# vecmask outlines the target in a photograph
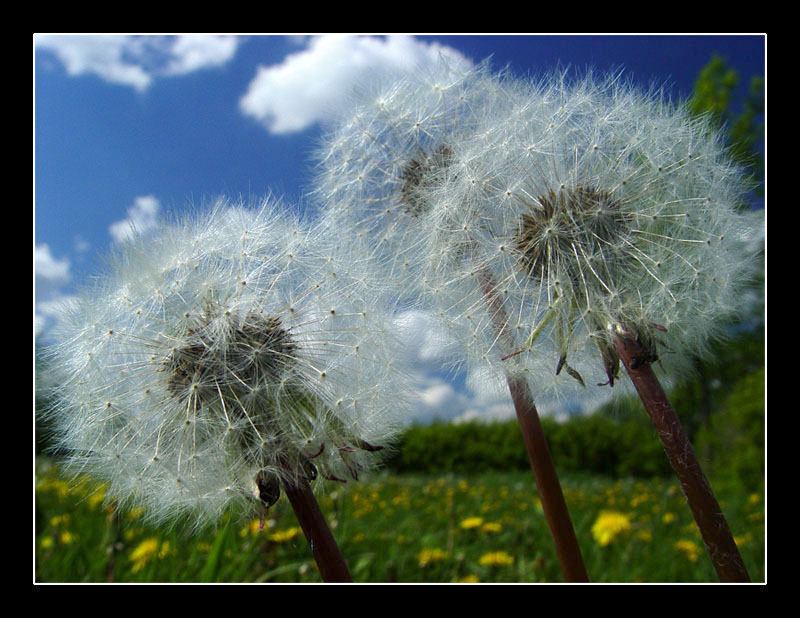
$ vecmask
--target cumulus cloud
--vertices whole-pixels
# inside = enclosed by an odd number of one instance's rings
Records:
[[[68,282],[70,278],[69,270],[70,264],[68,259],[58,259],[53,256],[48,244],[38,244],[35,249],[35,276],[37,285],[52,286],[60,286]]]
[[[51,51],[60,61],[69,75],[93,74],[110,83],[132,87],[140,92],[146,90],[157,77],[180,75],[203,69],[222,66],[233,58],[241,38],[234,36],[201,35],[151,36],[143,35],[38,35],[35,39],[36,48]]]
[[[460,423],[474,420],[491,421],[502,421],[515,418],[516,414],[505,377],[494,373],[487,366],[474,366],[467,370],[452,370],[455,358],[451,355],[457,352],[432,314],[416,308],[402,313],[394,320],[398,335],[411,346],[409,350],[416,404],[411,421],[426,422],[436,419]],[[607,403],[613,398],[629,391],[622,383],[613,388],[582,388],[578,383],[573,389],[568,381],[560,390],[548,389],[548,395],[533,393],[538,413],[542,416],[551,416],[562,419],[574,414],[588,413]],[[555,364],[544,362],[541,369],[556,381]]]
[[[53,256],[49,246],[45,244],[40,244],[35,247],[34,261],[35,283],[35,331],[38,336],[47,326],[49,317],[52,313],[53,303],[58,302],[62,295],[62,288],[71,280],[70,269],[70,261],[65,258],[59,259]]]
[[[111,224],[109,227],[109,232],[115,242],[122,242],[130,238],[135,234],[141,234],[153,229],[158,225],[158,216],[160,209],[160,202],[153,195],[141,196],[136,198],[132,207],[127,210],[128,218]]]
[[[350,93],[354,86],[378,75],[400,74],[438,62],[441,55],[458,64],[469,64],[468,60],[454,49],[434,43],[426,43],[409,36],[397,35],[383,38],[362,36],[327,35],[310,38],[306,49],[287,56],[281,64],[260,67],[239,104],[242,113],[255,119],[272,133],[279,134],[301,131],[332,116]]]
[[[424,311],[416,309],[400,313],[395,323],[399,336],[412,345],[409,351],[413,375],[413,385],[417,399],[416,411],[410,420],[425,422],[437,419],[459,421],[476,419],[499,420],[513,417],[514,412],[505,383],[485,371],[474,369],[469,372],[451,371],[452,360],[450,343],[444,331],[432,315]]]

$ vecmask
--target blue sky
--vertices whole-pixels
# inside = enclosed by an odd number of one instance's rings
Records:
[[[699,71],[716,52],[741,74],[743,91],[752,76],[765,74],[765,37],[760,35],[716,36],[236,36],[34,36],[35,197],[34,202],[35,332],[45,334],[52,321],[50,307],[97,268],[98,257],[128,232],[132,221],[139,229],[154,225],[166,214],[204,205],[221,194],[247,200],[273,193],[298,206],[310,185],[311,153],[325,120],[350,87],[378,70],[407,71],[415,62],[431,62],[440,53],[455,55],[476,63],[490,56],[493,68],[509,66],[516,75],[539,75],[559,66],[605,70],[618,68],[642,86],[665,85],[675,99],[689,94]],[[510,410],[501,398],[475,389],[468,377],[447,378],[431,364],[435,354],[420,353],[421,416],[501,416]]]

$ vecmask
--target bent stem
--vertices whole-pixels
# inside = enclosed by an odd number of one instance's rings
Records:
[[[647,357],[645,352],[633,337],[618,334],[615,338],[615,347],[643,403],[670,462],[679,480],[682,491],[693,515],[720,581],[725,582],[751,582],[724,516],[692,447],[682,428],[678,418],[649,363],[639,360]]]
[[[543,511],[552,537],[565,581],[570,582],[590,582],[589,578],[585,567],[572,523],[535,404],[527,382],[524,378],[507,375],[507,381],[525,446],[539,493]],[[497,295],[491,273],[484,269],[478,275],[483,293],[491,312],[498,340],[510,339],[505,327],[507,317],[502,301]],[[502,341],[503,345],[509,350],[513,349],[513,341]]]
[[[338,546],[328,526],[315,497],[307,480],[301,478],[294,483],[283,483],[283,489],[290,502],[316,562],[319,568],[321,576],[324,582],[352,582],[350,572]]]

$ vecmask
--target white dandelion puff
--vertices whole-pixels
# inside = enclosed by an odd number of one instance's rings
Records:
[[[419,280],[431,303],[445,309],[453,332],[470,354],[504,372],[515,371],[542,377],[535,389],[540,393],[565,382],[614,384],[620,368],[612,339],[626,331],[643,344],[650,362],[659,359],[665,374],[675,376],[706,352],[708,341],[721,334],[727,321],[738,313],[740,295],[752,271],[754,256],[741,240],[753,222],[736,209],[747,188],[742,171],[732,164],[718,135],[703,118],[692,118],[685,108],[629,86],[617,76],[601,79],[589,75],[570,84],[562,73],[538,82],[504,83],[505,104],[485,108],[470,133],[448,143],[447,169],[419,183],[429,209],[421,228],[427,234],[426,257]],[[495,314],[486,313],[485,289],[475,286],[476,276],[487,281],[508,312],[499,338]]]
[[[50,351],[59,375],[54,407],[49,413],[70,468],[93,475],[108,483],[107,495],[124,504],[143,506],[156,522],[185,515],[201,523],[216,520],[230,504],[255,512],[276,501],[280,488],[320,477],[347,481],[378,462],[379,451],[393,442],[403,410],[403,373],[391,343],[390,316],[369,286],[369,258],[344,254],[329,241],[290,218],[279,205],[269,200],[255,210],[221,201],[212,212],[165,225],[147,236],[130,238],[113,256],[107,273],[82,292],[63,311],[59,342]]]
[[[473,209],[474,203],[457,192],[451,194],[441,188],[453,186],[479,191],[481,179],[471,175],[462,147],[480,129],[487,113],[501,114],[511,99],[505,89],[504,77],[492,74],[486,64],[458,72],[443,63],[431,72],[380,87],[362,100],[328,137],[320,156],[321,169],[316,196],[323,203],[324,221],[333,229],[348,229],[382,258],[387,286],[395,288],[400,299],[416,303],[421,301],[455,335],[451,340],[460,345],[453,357],[459,364],[465,353],[482,361],[496,350],[487,332],[508,346],[507,330],[500,324],[504,299],[497,296],[485,275],[488,271],[472,259],[474,243],[468,234],[482,215]],[[508,384],[565,577],[569,581],[588,581],[575,534],[527,383],[507,373]],[[442,226],[461,224],[466,242]],[[467,278],[460,269],[465,264],[472,269]],[[440,242],[445,237],[456,242]]]
[[[391,273],[441,319],[465,362],[491,367],[508,380],[538,482],[536,456],[547,449],[536,422],[526,428],[524,422],[536,416],[529,387],[537,394],[582,390],[591,382],[613,386],[618,381],[621,360],[636,383],[637,371],[656,362],[672,377],[705,353],[708,343],[741,308],[740,295],[752,271],[755,254],[745,250],[753,221],[736,210],[747,189],[742,171],[732,164],[719,135],[706,120],[652,92],[641,92],[615,76],[597,79],[592,74],[569,83],[565,73],[556,73],[538,82],[494,76],[478,70],[459,82],[458,108],[428,96],[431,89],[408,83],[398,85],[397,106],[384,105],[390,99],[379,95],[376,106],[362,108],[336,135],[330,154],[342,147],[345,157],[323,156],[323,185],[330,220],[362,227],[384,247]],[[585,576],[570,530],[552,531],[561,555],[565,539],[573,557],[561,563],[566,575]],[[548,522],[568,520],[550,463],[545,474],[560,506]],[[709,539],[706,544],[723,547],[737,565],[730,539]],[[728,529],[719,522],[698,522],[703,531]],[[683,483],[683,466],[669,455]],[[695,489],[706,480],[698,478],[687,482]],[[623,342],[638,349],[632,357]],[[452,116],[452,126],[439,121]]]
[[[654,425],[681,485],[721,580],[745,582],[749,578],[716,499],[651,367],[653,363],[672,379],[706,353],[707,345],[745,307],[741,297],[754,272],[755,257],[746,240],[756,235],[752,219],[737,210],[747,190],[744,173],[732,163],[718,134],[705,118],[693,118],[685,108],[624,84],[617,76],[601,80],[588,76],[569,84],[562,73],[539,83],[521,82],[512,92],[513,109],[488,110],[474,133],[449,147],[448,171],[425,189],[430,211],[424,228],[430,231],[428,267],[421,280],[433,291],[431,302],[447,307],[453,332],[469,355],[532,385],[537,395],[552,389],[558,394],[592,384],[615,386],[623,364]]]
[[[496,99],[499,80],[489,72],[487,64],[467,67],[453,65],[442,59],[439,63],[414,72],[401,79],[380,79],[355,94],[348,112],[342,115],[324,137],[316,154],[319,165],[313,195],[322,208],[323,220],[332,230],[345,228],[371,248],[387,267],[386,275],[396,288],[405,290],[411,299],[419,292],[414,281],[420,267],[420,261],[428,257],[423,242],[426,236],[425,220],[432,205],[429,201],[429,191],[447,175],[452,154],[451,144],[470,132],[471,127],[479,120],[479,113]]]

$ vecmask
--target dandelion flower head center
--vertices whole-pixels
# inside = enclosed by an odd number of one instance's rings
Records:
[[[588,185],[583,185],[570,189],[563,188],[538,197],[521,217],[515,239],[516,247],[520,255],[520,263],[530,276],[536,279],[555,276],[562,268],[571,279],[576,280],[580,277],[580,261],[600,261],[607,264],[609,260],[618,259],[622,253],[616,248],[629,230],[628,218],[622,211],[620,202],[607,191]]]
[[[164,362],[168,391],[179,399],[197,398],[204,403],[217,402],[219,398],[240,397],[263,387],[277,386],[292,367],[297,347],[278,318],[250,312],[241,319],[234,314],[211,309],[196,317],[181,341],[180,347],[175,348]]]
[[[405,165],[400,173],[401,186],[400,191],[400,200],[405,206],[405,212],[415,217],[425,213],[428,208],[425,194],[440,173],[450,166],[453,154],[452,149],[445,144],[441,144],[429,154],[422,154],[412,159]]]

